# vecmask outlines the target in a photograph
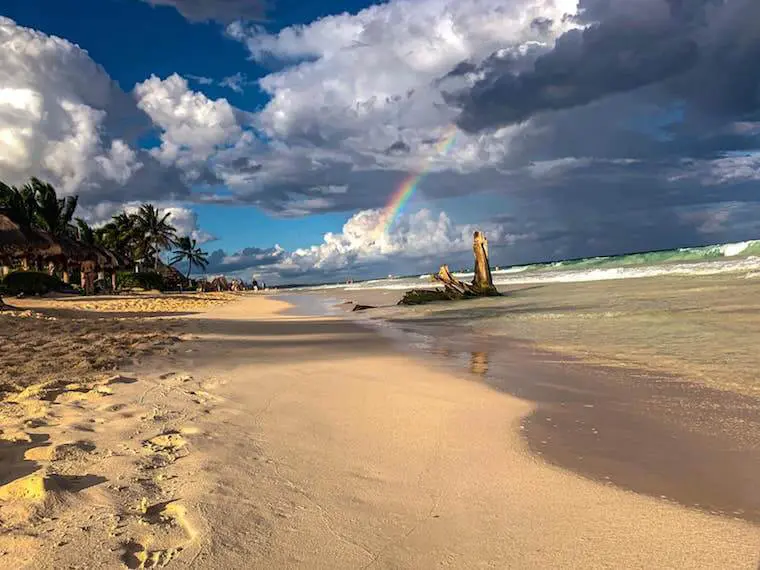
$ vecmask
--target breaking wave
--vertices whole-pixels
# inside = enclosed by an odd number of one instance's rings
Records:
[[[760,272],[760,239],[743,242],[629,254],[619,256],[595,257],[501,268],[497,267],[492,270],[495,285],[501,285],[552,282],[577,282],[648,277],[666,275],[706,275],[733,272]],[[327,289],[343,287],[347,289],[405,289],[436,286],[430,274],[424,274],[399,278],[375,279],[369,281],[318,286],[312,289]],[[455,276],[464,280],[472,279],[473,273],[457,272]]]

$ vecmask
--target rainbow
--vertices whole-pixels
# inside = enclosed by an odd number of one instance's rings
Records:
[[[383,210],[378,223],[378,233],[387,233],[394,220],[396,219],[404,206],[411,197],[419,184],[430,171],[435,156],[445,156],[455,143],[457,134],[457,129],[455,125],[451,125],[445,130],[444,135],[436,144],[436,151],[433,156],[428,157],[424,166],[414,173],[407,176],[392,195],[389,201]]]

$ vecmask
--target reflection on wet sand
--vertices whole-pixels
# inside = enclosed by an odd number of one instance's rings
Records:
[[[755,483],[755,476],[760,470],[760,403],[754,398],[728,392],[718,391],[663,375],[656,376],[632,369],[592,367],[579,361],[531,349],[520,343],[464,335],[436,337],[431,328],[426,328],[428,354],[449,365],[461,366],[493,387],[537,404],[536,410],[523,421],[522,432],[530,449],[545,460],[596,480],[720,515],[760,522],[760,488]]]
[[[484,351],[472,351],[470,357],[470,372],[476,375],[483,376],[488,372],[489,366],[489,359],[488,352]]]

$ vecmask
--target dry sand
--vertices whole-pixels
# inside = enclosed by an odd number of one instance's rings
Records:
[[[54,390],[8,394],[2,406],[13,406],[19,413],[4,417],[0,498],[0,566],[11,568],[104,568],[133,567],[220,568],[741,568],[756,569],[760,552],[760,529],[750,523],[711,515],[590,481],[549,465],[530,454],[519,432],[520,420],[532,411],[529,403],[452,373],[440,372],[399,353],[373,333],[341,319],[295,317],[281,313],[284,303],[261,297],[248,297],[176,320],[158,319],[114,322],[150,327],[177,338],[167,352],[139,352],[112,377],[100,377],[88,368],[86,385],[56,384]],[[50,340],[46,320],[27,318],[25,327],[37,326],[38,341]],[[0,316],[0,331],[5,369],[5,326],[16,317]],[[50,373],[71,380],[77,373],[63,365]],[[26,329],[28,348],[34,333]]]

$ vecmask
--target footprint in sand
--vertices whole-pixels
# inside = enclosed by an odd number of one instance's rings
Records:
[[[165,566],[175,558],[192,543],[197,534],[188,520],[185,509],[174,500],[161,502],[150,505],[145,497],[138,508],[137,523],[148,526],[149,534],[138,539],[133,539],[123,544],[122,562],[129,568],[135,569],[150,568],[157,568]]]
[[[143,451],[150,455],[148,463],[143,465],[144,468],[149,468],[154,469],[166,466],[189,454],[187,447],[188,443],[178,430],[170,430],[147,440],[143,441]]]

